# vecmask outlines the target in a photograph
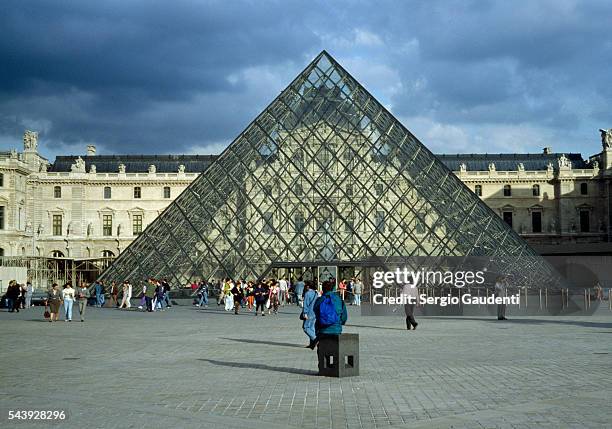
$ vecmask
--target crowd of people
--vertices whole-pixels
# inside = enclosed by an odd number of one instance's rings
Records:
[[[197,307],[208,307],[210,293],[215,291],[217,295],[217,306],[223,305],[225,310],[239,314],[241,309],[247,310],[261,316],[276,314],[281,306],[294,304],[302,307],[307,289],[306,283],[301,276],[294,282],[286,277],[278,279],[265,279],[259,282],[240,280],[235,281],[227,277],[217,282],[213,281],[200,280],[191,284],[191,288],[194,296],[193,305]],[[339,283],[337,292],[343,301],[349,300],[350,305],[360,306],[363,286],[359,278],[355,278],[348,280],[344,279]],[[317,289],[320,294],[322,291],[322,282]],[[314,289],[314,283],[310,283],[310,290]]]
[[[33,288],[32,284],[29,280],[25,283],[19,285],[16,280],[11,280],[8,286],[4,297],[5,305],[9,312],[18,312],[22,309],[27,309],[31,307]]]

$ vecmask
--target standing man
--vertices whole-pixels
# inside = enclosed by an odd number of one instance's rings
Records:
[[[102,293],[103,295],[103,289],[102,285],[99,280],[96,280],[94,284],[94,290],[96,297],[96,307],[100,308],[103,304]]]
[[[31,302],[33,294],[33,286],[29,278],[26,283],[26,287],[25,304],[25,308],[30,308],[31,306]]]
[[[171,287],[166,278],[165,280],[165,277],[162,281],[162,285],[164,289],[164,300],[168,309],[172,307],[170,299],[169,294]]]
[[[313,350],[317,343],[316,338],[315,327],[316,317],[314,311],[314,305],[318,295],[312,286],[313,286],[311,282],[307,282],[304,286],[306,292],[304,296],[302,315],[303,325],[303,330],[309,338],[310,341],[308,347]]]
[[[305,284],[302,277],[299,277],[298,280],[295,285],[295,289],[296,301],[298,306],[302,306],[303,304],[303,298],[305,288]]]
[[[402,295],[407,301],[404,305],[406,317],[406,324],[407,330],[416,329],[418,325],[414,317],[414,310],[416,306],[416,300],[418,296],[418,289],[414,283],[412,277],[410,277],[408,282],[404,284],[402,291]]]
[[[152,303],[153,305],[153,299],[155,295],[155,292],[156,286],[153,279],[149,279],[147,283],[145,283],[143,292],[144,294],[146,304],[146,308],[148,312],[152,312],[153,310]]]
[[[287,297],[288,284],[286,278],[281,278],[278,283],[279,283],[279,290],[280,288],[279,297],[280,303],[283,307],[287,301],[286,297]]]
[[[352,288],[353,290],[353,297],[354,305],[359,306],[361,306],[361,297],[363,286],[359,278],[355,278],[357,279],[354,279]]]
[[[78,308],[80,316],[81,322],[84,322],[84,315],[86,308],[88,299],[90,298],[90,294],[89,290],[84,282],[81,282],[81,284],[78,288],[76,292],[76,297],[78,304]]]
[[[506,279],[504,276],[500,276],[496,279],[495,286],[495,293],[496,297],[501,297],[503,298],[507,296],[507,288]],[[505,316],[506,310],[506,304],[497,304],[497,316],[498,320],[508,320]]]

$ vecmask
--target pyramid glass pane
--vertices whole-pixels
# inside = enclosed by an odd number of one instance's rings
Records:
[[[358,265],[395,266],[398,260],[414,256],[445,257],[484,257],[496,271],[512,275],[514,284],[529,286],[550,284],[558,278],[553,269],[537,254],[326,52],[322,52],[129,247],[101,276],[106,280],[139,282],[149,277],[165,277],[174,282],[184,284],[196,278],[263,278],[273,267],[291,263],[304,266],[325,265]]]

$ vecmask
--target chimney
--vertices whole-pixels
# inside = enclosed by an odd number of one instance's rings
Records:
[[[96,152],[96,146],[94,145],[88,145],[87,148],[87,156],[95,156]]]
[[[552,147],[544,147],[543,149],[543,153],[546,154],[551,154],[552,152]]]

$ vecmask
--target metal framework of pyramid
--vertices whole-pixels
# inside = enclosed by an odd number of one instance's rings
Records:
[[[547,283],[555,274],[550,266],[324,50],[306,68],[224,151],[191,185],[168,206],[100,277],[105,280],[138,282],[150,277],[165,277],[181,286],[195,278],[236,278],[259,279],[280,263],[300,263],[304,266],[320,265],[367,264],[373,260],[381,267],[413,256],[444,257],[483,257],[495,262],[497,269],[516,276],[515,282],[531,285]]]

